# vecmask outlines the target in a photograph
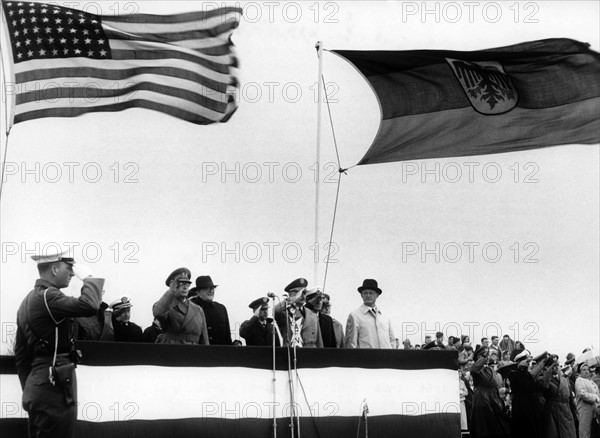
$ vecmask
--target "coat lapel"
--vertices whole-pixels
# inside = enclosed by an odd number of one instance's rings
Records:
[[[192,310],[192,305],[188,300],[187,304],[182,302],[178,303],[179,309],[185,314],[184,319],[181,326],[181,329],[185,328],[193,318],[195,313],[193,309]]]

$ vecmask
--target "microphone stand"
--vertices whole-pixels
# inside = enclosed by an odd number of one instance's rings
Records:
[[[276,331],[275,308],[275,295],[272,296],[273,300],[272,315],[273,321],[271,329],[272,341],[272,364],[273,370],[272,379],[273,401],[273,438],[277,438],[277,431],[276,392],[276,335],[277,337]]]
[[[290,338],[291,331],[290,322],[290,316],[295,319],[295,305],[293,309],[294,314],[290,315],[288,307],[288,301],[286,300],[284,311],[286,318],[287,333],[286,334],[287,351],[288,365],[288,382],[290,393],[290,422],[291,438],[294,438],[295,434],[295,419],[296,415],[295,410],[295,399],[293,377],[293,372],[291,356],[291,348],[290,341],[293,340],[293,333],[291,339]]]
[[[364,419],[365,421],[365,438],[368,438],[368,415],[369,411],[367,403],[365,398],[363,408]]]

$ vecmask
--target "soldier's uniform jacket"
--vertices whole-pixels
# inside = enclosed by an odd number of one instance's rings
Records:
[[[182,344],[199,344],[208,345],[209,341],[205,315],[203,311],[200,307],[189,300],[180,301],[171,290],[167,290],[159,300],[153,307],[153,315],[160,321],[163,331],[158,337],[156,343]]]
[[[318,316],[315,312],[305,307],[295,310],[295,319],[302,318],[302,326],[300,330],[300,336],[302,340],[302,347],[307,348],[323,348],[323,343]],[[290,310],[287,306],[287,304],[282,302],[276,305],[275,310],[275,318],[284,341],[285,346],[289,345],[293,337],[292,329],[288,331],[288,327],[291,323],[291,319],[289,315]]]
[[[246,340],[246,345],[251,346],[272,346],[273,326],[272,319],[268,318],[264,325],[261,324],[257,316],[253,316],[250,320],[244,321],[241,325],[239,330],[240,336]],[[275,335],[275,340],[276,346],[280,346],[279,338]]]
[[[62,356],[67,355],[72,349],[72,333],[73,317],[87,317],[95,315],[101,304],[104,279],[96,278],[85,278],[80,297],[69,297],[46,281],[40,279],[36,281],[34,288],[23,301],[17,313],[17,330],[15,348],[15,360],[22,388],[25,388],[26,381],[32,370],[39,368],[47,368],[52,362],[55,344],[55,324],[50,315],[44,301],[44,292],[46,292],[46,302],[54,318],[58,323],[58,342],[57,353]]]

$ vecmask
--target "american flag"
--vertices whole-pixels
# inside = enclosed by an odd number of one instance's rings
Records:
[[[51,4],[2,1],[5,29],[8,33],[12,53],[13,81],[6,86],[7,94],[14,94],[14,123],[45,117],[73,117],[96,111],[119,111],[135,107],[156,110],[196,124],[205,124],[227,121],[237,108],[235,98],[238,82],[234,73],[238,61],[232,50],[231,34],[239,24],[242,10],[238,7],[225,7],[218,9],[169,15],[136,14],[121,16],[102,16]]]

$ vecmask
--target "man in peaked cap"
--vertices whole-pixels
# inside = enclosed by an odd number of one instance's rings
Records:
[[[130,321],[132,304],[129,296],[124,296],[113,301],[109,306],[112,311],[112,321],[114,332],[114,340],[117,342],[143,342],[143,332],[140,326]]]
[[[192,283],[191,282],[191,274],[190,270],[184,267],[176,269],[167,277],[165,283],[167,287],[171,287],[172,286],[174,281],[177,281],[181,279],[185,279],[188,280],[188,284]]]
[[[202,308],[204,312],[208,331],[209,341],[210,345],[232,345],[230,324],[226,307],[220,303],[214,301],[215,292],[218,285],[214,284],[210,276],[198,276],[196,280],[197,295],[189,300]]]
[[[53,253],[39,254],[31,257],[36,262],[40,278],[35,283],[34,289],[26,296],[19,308],[17,315],[17,330],[15,348],[15,361],[23,392],[23,407],[28,413],[29,434],[36,437],[47,436],[72,437],[77,416],[77,397],[75,381],[75,363],[79,356],[74,349],[72,333],[72,318],[93,316],[101,305],[104,279],[92,277],[88,270],[80,266],[66,252],[58,251]],[[70,297],[63,294],[59,289],[67,287],[75,274],[83,281],[80,297]]]
[[[272,346],[274,331],[273,319],[268,318],[268,307],[269,299],[266,297],[261,297],[248,304],[254,314],[249,321],[247,320],[242,323],[239,330],[240,337],[244,338],[247,346]],[[280,346],[279,338],[275,335],[275,340],[276,346]]]
[[[395,336],[392,329],[391,321],[380,312],[376,305],[376,301],[383,291],[378,286],[377,280],[372,279],[365,279],[362,285],[357,289],[360,294],[363,301],[362,305],[348,316],[345,340],[344,344],[346,348],[395,348]]]
[[[323,342],[317,315],[313,312],[305,308],[307,280],[303,278],[298,278],[286,286],[285,291],[289,294],[289,298],[284,302],[277,304],[275,308],[275,318],[283,339],[284,346],[297,346],[307,348],[323,348]]]
[[[168,344],[209,345],[208,333],[204,311],[197,305],[188,300],[191,272],[186,268],[179,268],[169,275],[166,282],[170,287],[153,306],[152,310],[154,318],[160,323],[161,332],[156,338],[154,342]]]

